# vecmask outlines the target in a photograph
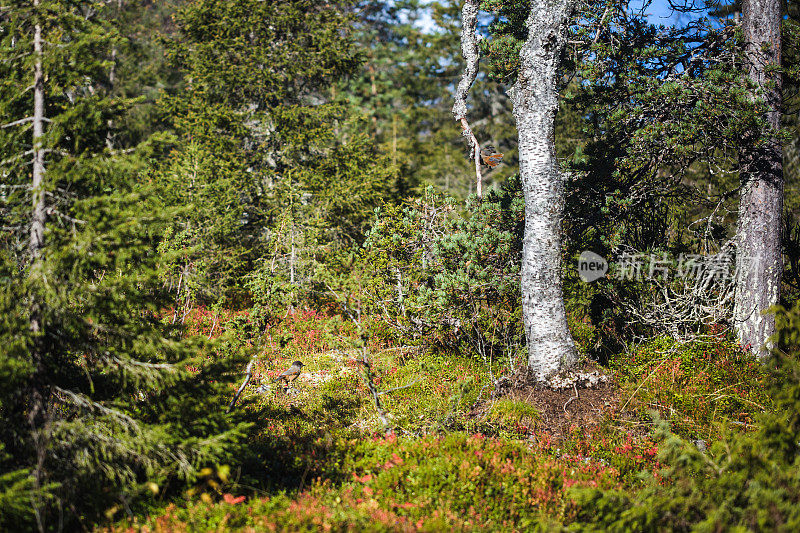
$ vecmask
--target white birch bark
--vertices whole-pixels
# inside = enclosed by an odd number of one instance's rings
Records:
[[[529,354],[528,366],[541,381],[556,373],[573,365],[577,358],[575,344],[568,329],[561,280],[561,233],[564,203],[564,186],[554,147],[554,121],[558,106],[558,67],[566,40],[567,25],[574,3],[569,0],[532,0],[526,23],[528,37],[520,52],[520,68],[517,80],[510,92],[519,138],[520,172],[525,202],[525,228],[523,247],[521,281],[523,314]]]
[[[555,155],[554,136],[554,119],[558,107],[557,72],[566,39],[567,24],[576,0],[532,0],[526,23],[529,37],[519,53],[521,62],[518,78],[510,93],[518,129],[520,168],[526,207],[526,217],[521,278],[523,315],[529,352],[528,365],[539,380],[545,380],[556,372],[572,366],[577,358],[575,344],[568,329],[560,275],[561,267],[561,231],[564,202],[563,182]],[[471,139],[477,166],[480,148],[466,120],[466,97],[477,75],[479,56],[476,32],[479,4],[477,0],[465,0],[462,12],[461,48],[466,64],[456,91],[453,117],[461,123],[465,136]],[[476,171],[480,187],[479,166]]]
[[[743,0],[743,26],[750,78],[761,91],[769,107],[766,118],[774,135],[767,145],[743,150],[740,154],[740,168],[741,190],[736,239],[737,247],[737,271],[734,313],[738,339],[743,346],[749,346],[758,357],[768,356],[768,339],[775,331],[775,316],[763,312],[779,302],[782,271],[781,240],[781,220],[783,205],[783,178],[781,145],[775,135],[780,127],[781,89],[781,74],[777,71],[769,72],[769,65],[780,65],[781,57],[780,27],[781,6],[777,0]]]

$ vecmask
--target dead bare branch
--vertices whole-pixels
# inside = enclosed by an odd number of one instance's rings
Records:
[[[233,410],[241,394],[244,390],[248,384],[252,377],[252,368],[257,356],[253,356],[250,360],[246,368],[245,372],[246,376],[243,382],[237,391],[228,407],[226,412],[229,413]]]
[[[478,37],[476,33],[479,4],[478,0],[466,0],[462,9],[461,51],[465,61],[465,66],[454,96],[454,103],[452,111],[455,120],[459,122],[462,128],[462,134],[470,141],[471,151],[471,156],[475,163],[477,186],[477,194],[480,199],[482,195],[482,177],[480,167],[480,145],[471,129],[467,120],[467,106],[466,102],[467,96],[476,78],[478,72],[479,56]]]

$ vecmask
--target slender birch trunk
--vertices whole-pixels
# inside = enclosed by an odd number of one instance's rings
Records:
[[[574,4],[569,0],[532,0],[526,23],[528,37],[520,52],[520,68],[517,80],[509,93],[518,130],[520,171],[525,202],[525,230],[523,244],[521,281],[523,314],[529,353],[529,367],[541,381],[556,372],[573,365],[577,358],[575,344],[568,329],[561,280],[561,235],[564,201],[564,185],[555,152],[554,137],[554,121],[558,106],[558,67],[566,40],[567,23]]]
[[[295,285],[295,268],[296,256],[295,235],[295,231],[294,220],[292,223],[290,230],[291,239],[290,260],[290,284]]]
[[[528,34],[526,42],[520,51],[520,68],[516,82],[510,92],[518,131],[520,170],[525,201],[525,219],[521,280],[523,315],[529,353],[528,366],[540,380],[545,380],[555,372],[572,366],[577,358],[576,348],[568,328],[561,281],[561,232],[564,202],[563,181],[555,154],[554,121],[558,106],[558,68],[566,41],[567,24],[576,0],[532,0],[526,23]],[[476,162],[480,147],[466,120],[466,96],[478,73],[479,51],[476,34],[479,5],[477,0],[465,0],[462,12],[461,48],[466,64],[456,91],[453,117],[461,122],[464,133],[471,141]]]
[[[461,14],[462,29],[461,34],[461,51],[466,63],[454,96],[454,105],[452,111],[455,120],[459,122],[462,129],[462,134],[470,141],[470,157],[474,160],[476,176],[477,195],[480,200],[482,196],[482,182],[480,153],[481,147],[467,120],[467,106],[466,102],[468,94],[478,73],[479,57],[480,53],[476,34],[479,0],[465,0]],[[472,185],[470,181],[469,194],[472,195]]]
[[[769,144],[744,150],[740,154],[740,166],[741,192],[736,239],[737,247],[737,273],[734,312],[739,342],[744,346],[749,346],[760,358],[768,355],[768,339],[775,331],[774,316],[762,312],[779,302],[782,271],[781,240],[781,219],[783,207],[783,178],[781,145],[776,135],[780,125],[781,95],[781,73],[769,70],[770,65],[779,67],[781,60],[780,23],[781,17],[780,3],[776,0],[743,0],[743,26],[750,78],[762,92],[769,108],[766,118],[773,133]]]

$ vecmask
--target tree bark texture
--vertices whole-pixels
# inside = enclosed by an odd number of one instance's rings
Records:
[[[471,151],[470,157],[474,160],[475,165],[477,194],[478,198],[482,198],[482,179],[480,153],[480,144],[470,126],[467,120],[467,96],[477,76],[480,57],[480,53],[476,31],[479,8],[479,0],[465,0],[461,14],[461,50],[465,65],[454,95],[454,105],[452,111],[454,117],[461,125],[463,135],[470,141]]]
[[[570,0],[532,0],[526,23],[528,37],[520,52],[520,67],[517,80],[510,92],[519,138],[520,172],[525,202],[525,219],[521,279],[523,315],[529,353],[529,367],[541,381],[573,364],[577,358],[575,344],[568,329],[561,280],[561,235],[564,201],[564,184],[555,153],[554,136],[554,121],[558,106],[558,67],[565,44],[568,20],[574,5]]]
[[[37,261],[44,241],[43,237],[46,219],[44,182],[44,151],[42,145],[43,130],[45,117],[44,90],[44,79],[42,69],[43,43],[41,25],[36,23],[34,30],[34,53],[35,57],[34,72],[34,100],[33,133],[32,187],[33,207],[30,233],[29,248],[33,262]],[[33,6],[38,7],[39,1],[35,0]]]
[[[479,0],[465,0],[461,15],[461,49],[465,62],[465,66],[454,96],[454,105],[452,111],[455,120],[459,121],[467,116],[467,109],[466,98],[478,73],[479,53],[476,32],[479,7]]]
[[[780,124],[781,96],[781,75],[777,70],[769,72],[770,66],[779,66],[781,61],[780,29],[781,9],[779,0],[743,0],[743,27],[750,79],[757,86],[753,98],[764,98],[769,108],[766,119],[772,131],[770,141],[765,145],[748,147],[740,152],[740,168],[741,190],[737,230],[736,291],[734,309],[738,339],[743,346],[749,346],[758,357],[768,356],[768,339],[775,331],[775,318],[762,312],[779,302],[782,271],[781,240],[781,219],[783,207],[783,180],[781,147],[777,134]]]
[[[29,327],[33,337],[30,349],[34,372],[30,379],[26,396],[29,402],[27,415],[36,455],[36,465],[32,473],[37,494],[32,503],[37,526],[41,532],[46,530],[42,511],[47,504],[38,493],[44,482],[44,465],[49,436],[49,417],[47,411],[49,388],[45,380],[42,311],[42,306],[35,291],[31,294]],[[43,141],[45,114],[45,91],[43,69],[43,48],[42,25],[37,22],[34,27],[34,81],[33,85],[34,99],[32,143],[33,147],[32,172],[32,210],[29,245],[29,250],[31,257],[31,276],[38,276],[42,266],[41,252],[44,245],[44,235],[46,220],[46,212],[44,178],[45,173]],[[41,0],[33,0],[33,6],[37,12]]]

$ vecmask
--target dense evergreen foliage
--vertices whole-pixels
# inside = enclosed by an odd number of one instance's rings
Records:
[[[180,331],[165,325],[161,319],[166,301],[156,271],[160,258],[154,253],[160,227],[171,214],[151,200],[158,194],[142,177],[142,166],[135,152],[123,155],[105,144],[117,118],[127,107],[126,101],[110,95],[107,86],[110,51],[118,37],[113,25],[101,16],[105,5],[96,3],[41,2],[28,9],[18,5],[3,22],[4,54],[13,60],[3,63],[4,116],[19,122],[4,130],[2,158],[11,192],[4,200],[3,223],[10,228],[3,264],[2,311],[3,388],[0,403],[3,415],[2,439],[9,505],[2,511],[4,527],[50,529],[77,527],[76,521],[91,520],[107,506],[174,479],[191,479],[199,466],[226,458],[244,427],[218,413],[198,414],[221,391],[220,371],[234,362],[219,352],[210,365],[204,362],[210,353],[196,342],[181,339]],[[42,66],[45,121],[43,194],[46,214],[43,245],[29,249],[25,247],[35,191],[29,183],[26,147],[31,145],[29,118],[33,111],[26,87],[31,86],[35,62]],[[42,54],[31,50],[32,36],[41,31],[45,44]],[[29,474],[29,482],[21,481],[21,473]]]
[[[174,64],[184,74],[186,86],[164,96],[161,105],[174,127],[174,137],[164,141],[173,149],[152,173],[165,205],[186,208],[186,215],[177,217],[160,245],[163,249],[180,251],[166,273],[176,293],[176,305],[188,310],[195,302],[240,302],[241,298],[254,298],[259,304],[284,306],[297,303],[298,292],[308,299],[315,282],[319,284],[320,264],[328,265],[333,255],[358,243],[372,208],[391,193],[392,172],[377,153],[372,140],[360,130],[360,118],[330,99],[331,85],[357,67],[360,58],[350,35],[352,18],[345,9],[322,2],[269,3],[220,1],[189,4],[175,17],[178,30],[168,49]]]
[[[765,100],[748,79],[739,4],[682,7],[686,17],[666,26],[625,2],[587,1],[572,15],[558,77],[560,96],[554,139],[565,191],[561,277],[568,325],[583,360],[578,371],[605,376],[599,385],[576,381],[551,389],[529,382],[520,284],[526,210],[515,123],[507,91],[518,78],[530,1],[481,0],[477,27],[482,62],[468,101],[470,126],[481,143],[502,152],[502,164],[483,167],[484,196],[473,196],[476,179],[468,144],[451,113],[452,97],[464,65],[459,43],[461,0],[298,0],[6,0],[0,14],[0,531],[90,530],[99,527],[173,530],[278,529],[451,530],[550,529],[599,530],[796,530],[800,524],[799,450],[800,214],[798,2],[784,1],[783,34],[784,273],[774,356],[761,364],[735,341],[731,286],[718,278],[622,276],[618,259],[632,253],[661,258],[673,270],[680,258],[708,256],[733,250],[743,155],[769,142]],[[574,262],[587,249],[611,261],[609,274],[589,284],[579,277]],[[307,364],[300,379],[285,389],[272,381],[295,359]]]

